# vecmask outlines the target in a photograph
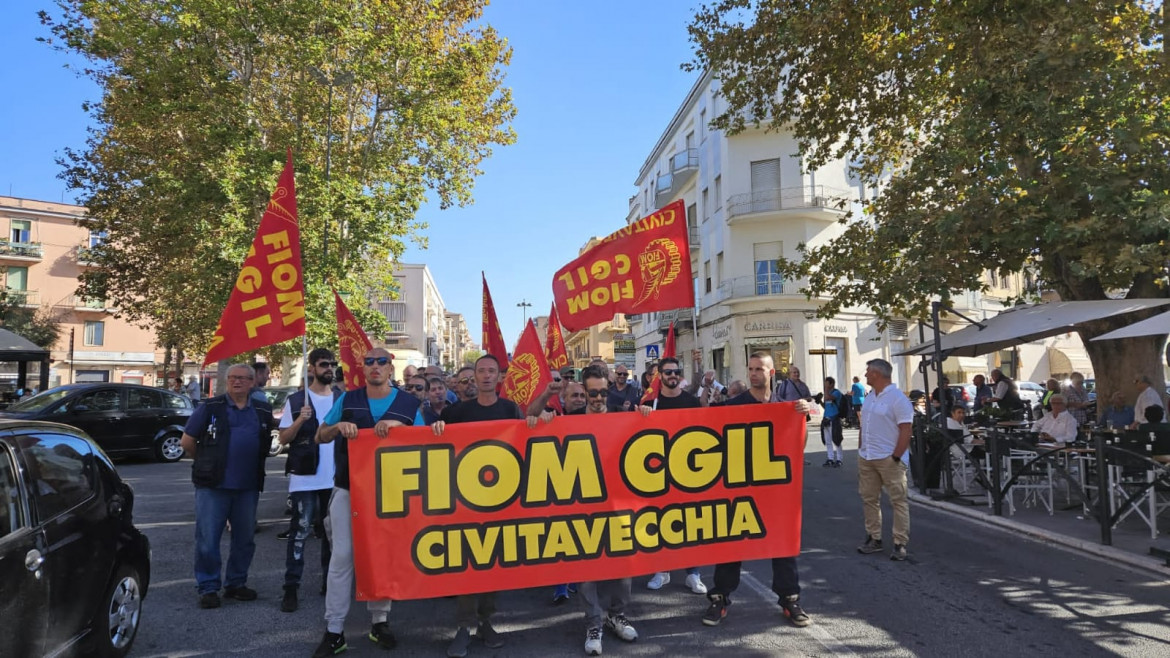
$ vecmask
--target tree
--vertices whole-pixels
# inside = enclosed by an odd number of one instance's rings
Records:
[[[476,349],[465,350],[463,354],[463,361],[462,365],[474,365],[477,360],[485,354],[482,350]]]
[[[391,262],[404,251],[404,237],[423,241],[415,215],[429,191],[442,207],[470,202],[474,179],[493,145],[515,141],[509,123],[515,111],[501,77],[511,49],[481,18],[484,0],[452,0],[441,3],[351,2],[347,0],[291,0],[239,3],[220,0],[58,0],[58,15],[40,14],[53,47],[83,55],[88,64],[81,73],[100,84],[102,100],[87,106],[95,125],[83,151],[66,150],[63,177],[89,211],[86,226],[107,236],[92,256],[98,267],[83,275],[80,294],[111,299],[128,318],[157,331],[161,343],[196,354],[206,349],[290,146],[295,154],[309,339],[313,345],[336,344],[331,286],[352,294],[354,312],[368,332],[384,334],[386,321],[362,302],[369,296],[387,296],[392,287]],[[271,348],[272,357],[301,351],[297,342]]]
[[[1066,300],[1096,300],[1121,291],[1129,298],[1167,297],[1167,264],[1170,259],[1170,71],[1159,3],[1136,1],[941,2],[823,0],[810,3],[720,0],[700,8],[689,30],[698,52],[689,69],[708,68],[720,78],[726,109],[711,123],[734,134],[750,125],[793,130],[809,170],[838,157],[854,163],[855,174],[879,195],[863,202],[864,217],[846,217],[840,237],[816,246],[800,245],[802,260],[781,263],[785,276],[809,278],[804,293],[821,301],[823,317],[857,304],[871,307],[882,317],[926,317],[932,298],[948,302],[955,292],[984,289],[984,270],[1006,275],[1031,269]],[[1162,380],[1160,349],[1165,337],[1094,343],[1087,340],[1122,323],[1112,320],[1089,323],[1079,330],[1104,390],[1126,390],[1133,374],[1145,373]]]
[[[18,335],[47,350],[52,350],[62,334],[59,318],[48,307],[30,308],[25,305],[26,297],[18,291],[0,288],[0,326]]]

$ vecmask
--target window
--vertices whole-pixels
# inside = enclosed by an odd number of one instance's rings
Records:
[[[753,244],[756,295],[762,295],[783,294],[783,280],[778,271],[782,248],[782,242],[769,242]]]
[[[772,190],[777,190],[781,188],[780,173],[780,160],[778,158],[773,159],[751,162],[750,166],[751,172],[751,189],[752,193],[757,193]]]
[[[76,412],[99,412],[118,411],[121,403],[119,391],[114,389],[101,389],[85,393],[59,408],[57,412],[71,411]]]
[[[995,288],[999,286],[997,272],[994,270],[989,270],[988,273],[990,281],[990,287]]]
[[[104,321],[86,321],[84,327],[84,339],[83,344],[86,346],[100,346],[104,345]]]
[[[56,434],[43,434],[38,436],[23,436],[19,441],[35,491],[33,502],[38,514],[38,520],[43,523],[81,504],[94,495],[94,477],[93,454],[89,444],[85,441],[76,437]]]
[[[172,409],[185,409],[191,406],[189,401],[186,397],[166,392],[162,392],[163,402],[163,408]]]
[[[704,262],[704,272],[705,288],[705,292],[708,293],[712,292],[712,284],[711,273],[710,260]]]
[[[724,256],[722,251],[717,254],[716,259],[715,284],[720,285],[724,278],[723,262]]]
[[[6,286],[9,290],[16,291],[23,291],[27,290],[28,272],[28,267],[21,267],[9,266],[7,269]]]
[[[128,399],[127,410],[136,410],[159,409],[163,408],[163,402],[161,392],[152,390],[141,389],[137,390],[132,389],[128,391]]]
[[[715,210],[717,211],[722,208],[722,198],[721,179],[721,175],[715,177]]]
[[[702,190],[702,211],[703,221],[707,220],[709,216],[709,191],[707,187]]]
[[[9,534],[18,530],[28,524],[25,516],[21,490],[17,486],[13,456],[4,447],[0,445],[0,539]]]
[[[695,148],[695,134],[692,130],[691,132],[687,133],[685,137],[685,146],[688,150],[694,148]]]
[[[707,141],[707,110],[702,110],[699,114],[699,142],[701,143]]]
[[[10,241],[14,243],[26,243],[30,242],[31,230],[31,221],[25,220],[18,220],[12,219],[10,229]]]
[[[108,236],[107,231],[89,231],[88,245],[91,249],[105,243]]]
[[[697,207],[695,204],[691,204],[686,208],[687,216],[687,222],[689,228],[693,228],[697,227]]]

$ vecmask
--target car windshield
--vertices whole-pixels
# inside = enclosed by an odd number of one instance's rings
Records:
[[[38,412],[45,409],[66,397],[73,391],[62,387],[44,392],[13,405],[8,408],[9,411],[18,412]]]

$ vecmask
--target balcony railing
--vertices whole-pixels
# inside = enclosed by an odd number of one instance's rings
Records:
[[[680,328],[686,326],[694,327],[694,310],[689,308],[659,312],[658,317],[658,328],[660,332],[667,332],[672,322],[674,323],[676,331]]]
[[[65,304],[79,310],[104,311],[108,306],[104,299],[91,298],[76,295],[70,295]]]
[[[38,242],[14,242],[10,240],[0,240],[0,256],[6,256],[31,259],[41,259],[43,256],[42,244]]]
[[[406,322],[389,321],[389,330],[391,334],[406,334]]]
[[[727,208],[728,220],[744,215],[802,209],[824,209],[830,211],[845,212],[848,206],[850,192],[825,186],[804,186],[800,187],[764,190],[745,194],[733,195],[728,199]]]
[[[798,287],[795,281],[784,279],[780,274],[765,274],[762,275],[732,278],[721,282],[717,291],[717,302],[732,299],[796,293]]]
[[[670,160],[670,172],[658,177],[656,181],[655,201],[659,207],[663,206],[685,186],[698,171],[699,163],[699,154],[698,149],[691,148],[681,150],[673,155]]]
[[[10,303],[28,306],[39,306],[39,291],[7,288],[5,292]]]

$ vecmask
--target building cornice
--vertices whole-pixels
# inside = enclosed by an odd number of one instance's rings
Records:
[[[712,77],[710,70],[705,70],[692,87],[686,98],[674,115],[642,166],[635,184],[644,179],[647,174],[661,155],[669,137],[675,133],[685,117],[696,104],[704,88],[709,84]]]

